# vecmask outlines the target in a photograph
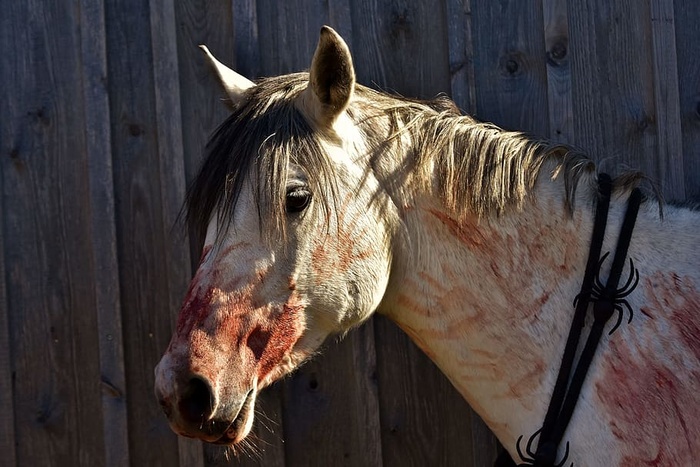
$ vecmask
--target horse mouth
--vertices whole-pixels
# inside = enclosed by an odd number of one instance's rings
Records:
[[[255,398],[255,391],[253,387],[247,394],[245,399],[238,413],[234,419],[225,430],[223,435],[218,439],[211,442],[211,444],[222,445],[231,445],[240,442],[249,433],[252,422],[252,415]]]

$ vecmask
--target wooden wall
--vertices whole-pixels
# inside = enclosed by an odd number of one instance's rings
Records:
[[[196,257],[184,232],[174,226],[186,184],[196,171],[207,136],[226,115],[212,77],[196,46],[203,42],[224,61],[251,78],[307,68],[322,24],[331,24],[345,37],[354,55],[359,82],[408,96],[428,98],[444,91],[464,110],[508,128],[525,130],[580,147],[613,168],[621,164],[641,168],[657,178],[668,198],[700,199],[700,41],[697,37],[700,6],[695,0],[384,0],[177,0],[2,0],[0,19],[0,177],[0,464],[8,466],[221,466],[225,465],[304,466],[486,466],[492,464],[497,447],[487,430],[435,368],[388,320],[376,318],[264,395],[256,430],[258,453],[229,461],[224,450],[173,436],[153,397],[153,368],[165,348]]]

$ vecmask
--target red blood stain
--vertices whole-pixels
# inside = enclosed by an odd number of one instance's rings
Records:
[[[197,272],[191,281],[178,317],[176,328],[176,334],[171,341],[169,349],[171,348],[175,339],[184,336],[189,335],[195,325],[203,321],[206,317],[213,293],[212,287],[202,292],[201,282],[204,274],[202,266],[212,248],[210,244],[203,247]]]
[[[695,356],[696,360],[700,361],[700,296],[692,279],[688,277],[680,278],[675,272],[668,275],[658,273],[647,281],[647,291],[651,290],[657,293],[649,293],[652,306],[660,310],[672,310],[672,323],[676,328],[682,339]]]
[[[604,363],[604,377],[596,385],[597,394],[609,415],[613,435],[625,444],[625,454],[620,465],[637,466],[661,466],[692,465],[693,451],[698,452],[700,437],[699,412],[696,390],[700,381],[698,374],[686,375],[685,381],[680,380],[675,373],[656,358],[644,354],[644,349],[633,348],[611,342],[610,347],[613,356]]]
[[[178,318],[176,330],[176,334],[177,338],[181,338],[190,334],[195,325],[203,322],[207,317],[210,307],[213,294],[212,288],[208,288],[206,291],[202,292],[197,280],[193,280],[190,285]]]
[[[467,247],[470,252],[481,257],[483,267],[490,267],[496,277],[512,279],[516,274],[531,281],[526,272],[536,264],[536,270],[543,274],[550,273],[545,283],[568,277],[573,273],[572,264],[583,266],[585,259],[579,233],[580,221],[557,223],[553,226],[547,224],[553,219],[545,219],[537,212],[533,213],[529,223],[520,224],[517,228],[494,229],[485,220],[482,224],[477,220],[469,217],[459,220],[454,219],[450,215],[437,210],[428,210],[430,214],[438,219],[458,241]]]
[[[303,314],[304,306],[294,293],[287,302],[283,306],[281,313],[272,320],[270,324],[271,328],[267,336],[267,344],[261,352],[258,364],[258,380],[262,381],[266,375],[272,371],[292,349],[300,337],[303,331]]]
[[[629,327],[624,341],[612,339],[602,365],[602,376],[596,383],[597,394],[609,419],[613,435],[623,443],[623,457],[620,465],[633,466],[669,466],[694,465],[700,453],[700,397],[697,392],[700,385],[700,297],[691,278],[679,279],[677,275],[658,272],[645,280],[645,297],[647,301],[644,315],[654,317],[640,322],[636,327]],[[658,326],[659,318],[666,318],[670,327]]]
[[[429,210],[430,213],[441,221],[458,240],[469,248],[478,248],[482,246],[487,239],[481,229],[473,223],[459,222],[448,215],[437,210]]]
[[[367,234],[368,226],[359,224],[360,216],[350,218],[349,205],[353,198],[349,196],[337,212],[337,231],[331,236],[324,231],[317,242],[312,254],[312,263],[316,277],[321,278],[348,271],[354,262],[370,257],[376,246],[363,243],[362,239],[369,238]]]
[[[292,350],[304,331],[304,305],[294,290],[296,286],[294,279],[289,280],[290,295],[285,303],[270,303],[265,299],[262,304],[255,302],[268,271],[263,268],[250,272],[249,277],[240,276],[224,280],[217,272],[222,266],[219,262],[231,251],[243,245],[239,243],[226,249],[213,261],[205,262],[212,247],[205,247],[197,273],[191,282],[178,318],[177,325],[169,350],[177,352],[178,370],[189,373],[194,372],[214,381],[230,381],[220,389],[224,395],[233,387],[251,380],[256,371],[260,382],[277,367]],[[177,343],[181,345],[175,351],[172,346]]]
[[[246,247],[250,247],[250,244],[246,242],[237,242],[225,248],[220,254],[221,257],[225,257],[235,250]]]

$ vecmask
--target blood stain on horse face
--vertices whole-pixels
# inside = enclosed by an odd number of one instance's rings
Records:
[[[260,352],[260,356],[257,363],[257,371],[258,381],[264,380],[267,375],[275,369],[293,349],[295,345],[302,335],[304,328],[304,319],[303,315],[304,307],[296,294],[292,294],[289,300],[283,306],[281,312],[276,315],[268,324],[270,328],[266,335],[267,339],[264,347]]]

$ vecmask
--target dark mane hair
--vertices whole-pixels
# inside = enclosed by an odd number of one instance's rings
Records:
[[[398,98],[358,85],[347,112],[366,140],[371,167],[376,167],[383,158],[401,154],[401,165],[395,177],[388,181],[392,190],[407,182],[428,188],[437,180],[438,196],[459,216],[471,213],[480,217],[501,213],[510,206],[520,206],[533,187],[545,161],[552,160],[556,163],[552,177],[564,176],[566,206],[572,210],[576,188],[583,174],[595,174],[595,166],[589,158],[562,145],[548,143],[517,132],[511,132],[460,114],[453,102],[443,97],[427,102]],[[263,235],[269,239],[285,233],[285,185],[289,164],[295,164],[305,169],[312,192],[330,194],[318,198],[320,208],[328,213],[335,195],[335,171],[322,146],[322,135],[309,123],[295,104],[295,100],[308,85],[308,72],[262,79],[248,91],[244,99],[215,131],[206,147],[206,157],[198,174],[189,187],[185,207],[186,219],[192,232],[203,240],[208,224],[214,215],[218,217],[221,236],[230,225],[233,212],[246,179],[251,178]],[[643,177],[637,172],[618,178],[616,188],[627,190],[637,185]]]
[[[290,163],[316,169],[309,181],[311,188],[315,191],[328,184],[332,170],[315,133],[300,111],[293,104],[294,100],[309,82],[307,72],[265,79],[248,91],[244,101],[237,106],[229,117],[216,129],[206,147],[206,156],[198,174],[190,185],[186,197],[186,219],[192,231],[203,241],[209,221],[216,215],[221,226],[228,227],[245,181],[252,174],[258,182],[253,184],[255,199],[261,219],[261,229],[265,232],[284,232],[284,201],[287,170]],[[222,227],[220,235],[227,230]]]

